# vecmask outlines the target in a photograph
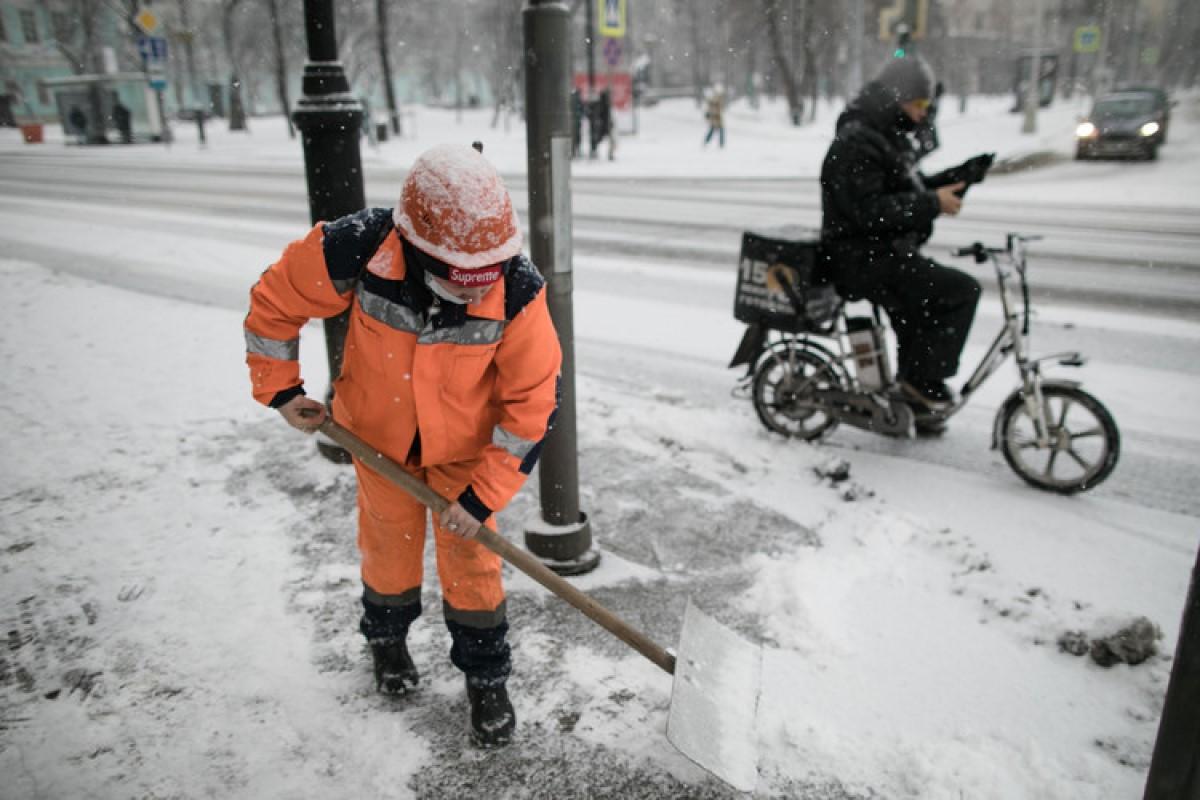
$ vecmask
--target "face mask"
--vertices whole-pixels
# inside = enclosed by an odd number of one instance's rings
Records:
[[[453,294],[434,278],[430,273],[426,272],[424,275],[426,285],[438,298],[457,305],[466,305],[468,301],[458,297]]]

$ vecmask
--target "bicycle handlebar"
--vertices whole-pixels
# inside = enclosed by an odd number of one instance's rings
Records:
[[[987,248],[980,242],[975,242],[971,246],[957,249],[952,251],[952,255],[956,257],[961,257],[972,256],[977,263],[982,263],[986,261],[990,253],[1006,252],[1000,248]]]
[[[960,257],[972,256],[977,263],[984,263],[991,254],[1012,253],[1014,249],[1014,243],[1018,242],[1022,243],[1041,240],[1042,235],[1032,235],[1028,236],[1012,233],[1006,237],[1006,247],[986,247],[980,242],[975,242],[970,246],[951,250],[951,256]]]

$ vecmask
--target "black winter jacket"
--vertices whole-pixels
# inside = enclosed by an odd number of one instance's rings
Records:
[[[890,93],[875,83],[869,83],[838,118],[835,138],[827,152],[821,171],[822,205],[822,245],[827,258],[827,271],[839,291],[855,300],[863,295],[863,291],[889,282],[901,261],[915,257],[920,246],[929,238],[941,207],[934,189],[953,182],[953,177],[945,172],[927,178],[916,169],[916,154],[906,135],[914,126]]]

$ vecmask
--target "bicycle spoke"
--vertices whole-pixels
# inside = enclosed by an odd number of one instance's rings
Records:
[[[1056,449],[1052,449],[1048,458],[1044,475],[1049,480],[1053,480],[1053,470],[1059,451]]]
[[[1071,439],[1099,436],[1103,436],[1104,432],[1102,428],[1097,427],[1090,430],[1077,432],[1071,434]]]
[[[1086,473],[1091,471],[1092,465],[1086,461],[1073,449],[1068,448],[1067,452]]]
[[[1060,415],[1058,420],[1057,427],[1061,429],[1061,428],[1065,427],[1065,423],[1068,412],[1071,405],[1071,401],[1063,397]]]

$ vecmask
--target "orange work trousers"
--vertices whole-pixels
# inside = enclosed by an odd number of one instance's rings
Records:
[[[423,558],[428,515],[433,517],[438,575],[441,584],[445,619],[473,628],[491,628],[505,622],[505,598],[501,577],[501,558],[474,539],[466,539],[443,530],[437,516],[403,490],[355,459],[358,488],[359,527],[358,532],[362,579],[369,593],[376,595],[376,600],[388,605],[405,605],[419,601],[423,575]],[[406,469],[444,497],[456,498],[466,487],[475,464],[471,461],[451,464]],[[496,530],[490,518],[486,526]]]

